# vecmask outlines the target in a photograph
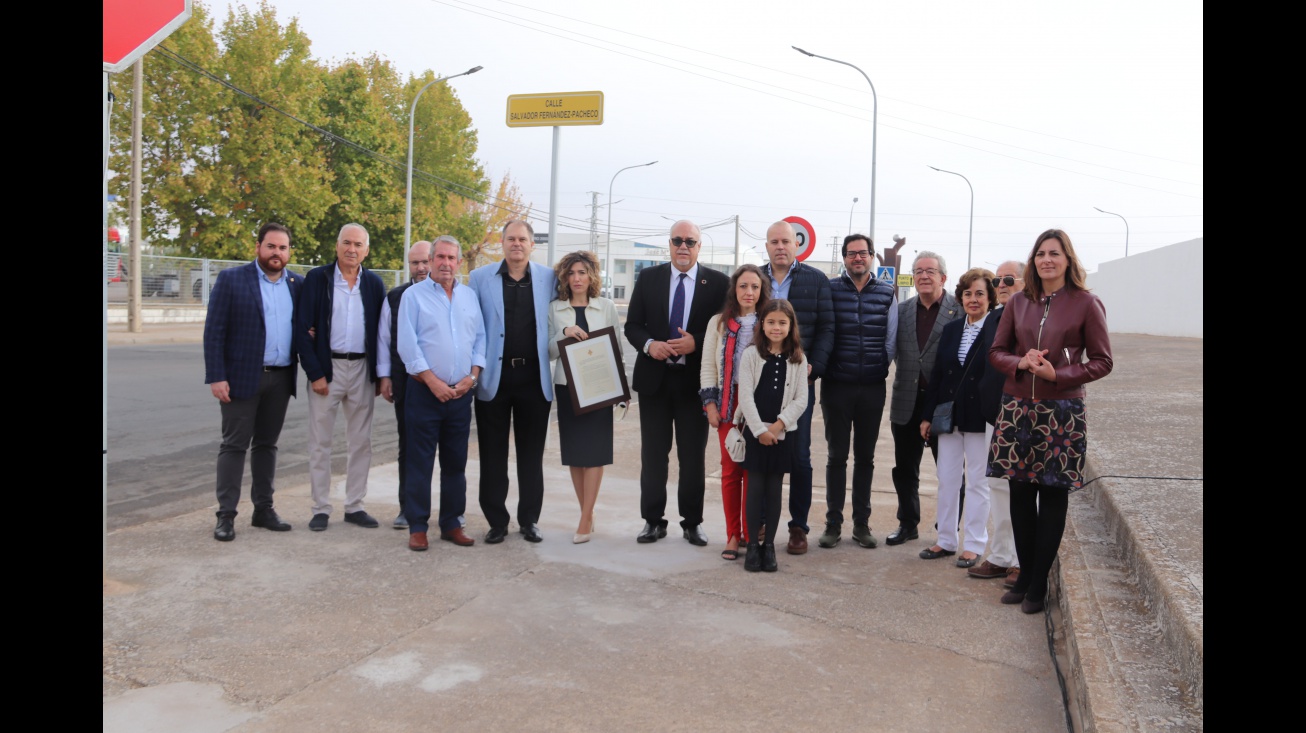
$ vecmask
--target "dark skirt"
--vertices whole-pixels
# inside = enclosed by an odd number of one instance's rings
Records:
[[[568,388],[562,385],[555,385],[555,402],[557,407],[562,464],[571,467],[597,467],[613,464],[613,406],[578,415],[574,413]]]
[[[785,439],[772,446],[764,446],[754,436],[746,425],[742,430],[746,443],[746,456],[742,465],[745,470],[773,473],[791,473],[796,452],[797,440],[796,432],[787,433]]]
[[[1084,402],[1082,398],[1059,400],[1046,399],[1036,400],[1017,398],[1003,393],[1001,408],[992,438],[987,476],[1076,490],[1083,486],[1086,451],[1086,426]]]

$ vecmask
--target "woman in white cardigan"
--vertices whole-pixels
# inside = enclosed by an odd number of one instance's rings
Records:
[[[612,300],[599,297],[601,282],[597,257],[592,252],[578,251],[564,255],[555,267],[558,284],[557,298],[549,303],[549,356],[554,361],[555,402],[557,406],[562,464],[568,466],[582,514],[572,541],[577,544],[588,542],[594,530],[594,510],[605,465],[613,464],[613,411],[611,406],[583,414],[576,414],[572,407],[565,370],[559,357],[559,341],[569,338],[584,340],[596,329],[619,326],[618,314]],[[619,353],[622,339],[617,339]]]
[[[758,310],[770,299],[770,280],[756,265],[744,264],[734,273],[722,312],[709,321],[704,339],[699,394],[710,425],[717,433],[722,465],[721,480],[723,506],[725,514],[727,543],[721,554],[724,560],[737,560],[740,541],[747,545],[748,537],[743,508],[746,502],[747,483],[743,466],[732,460],[725,447],[725,437],[734,421],[729,419],[739,404],[738,385],[741,358],[753,341]]]

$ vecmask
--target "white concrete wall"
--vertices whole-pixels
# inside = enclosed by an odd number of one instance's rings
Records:
[[[1203,338],[1203,237],[1102,263],[1098,271],[1089,275],[1088,286],[1105,304],[1110,332],[1182,337]]]

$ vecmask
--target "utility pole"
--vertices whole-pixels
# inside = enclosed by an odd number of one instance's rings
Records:
[[[141,218],[142,138],[143,76],[144,56],[135,62],[133,73],[132,126],[132,151],[130,197],[128,312],[128,324],[130,333],[139,333],[143,331],[142,316]]]
[[[592,201],[591,205],[592,211],[590,223],[590,251],[597,253],[597,245],[599,240],[597,228],[598,198],[600,192],[590,192],[592,197]]]

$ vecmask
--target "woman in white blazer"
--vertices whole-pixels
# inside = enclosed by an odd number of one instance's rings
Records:
[[[557,298],[549,303],[549,357],[554,361],[555,402],[557,406],[562,465],[568,466],[582,514],[573,540],[576,544],[588,542],[594,530],[594,511],[604,466],[613,463],[613,407],[577,415],[572,406],[565,371],[559,356],[559,341],[569,338],[588,339],[591,332],[602,328],[619,326],[618,315],[613,301],[599,296],[601,286],[600,267],[596,256],[587,250],[565,254],[555,267],[558,285]],[[621,338],[616,340],[620,352]]]

